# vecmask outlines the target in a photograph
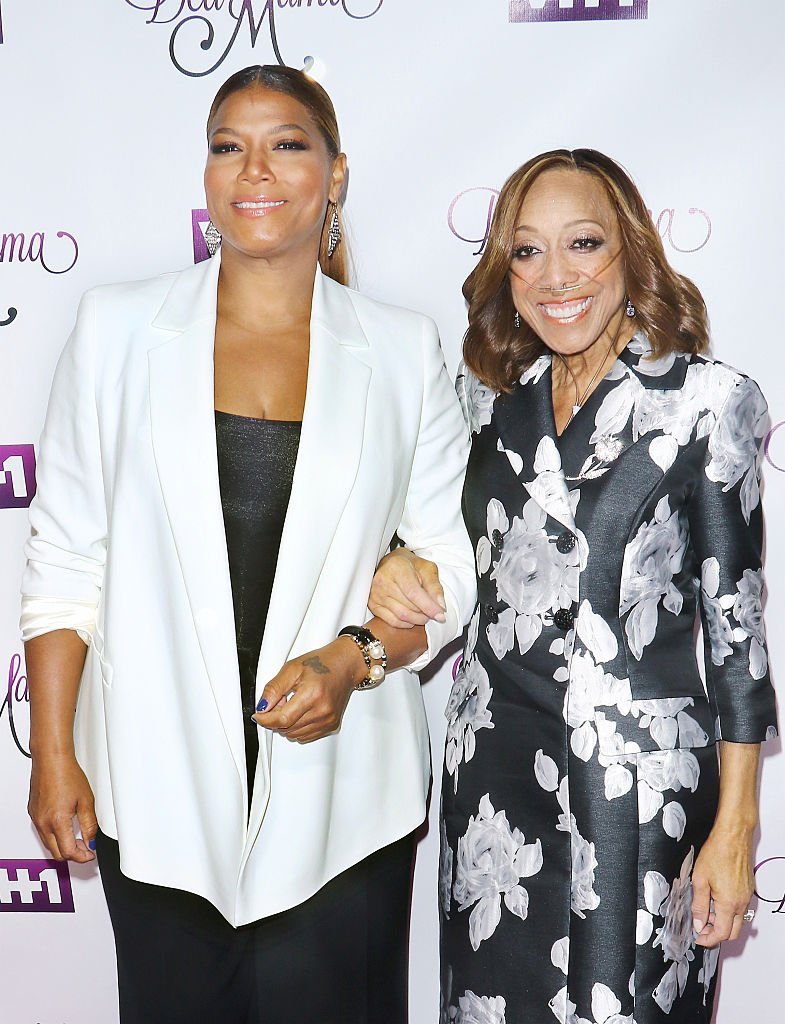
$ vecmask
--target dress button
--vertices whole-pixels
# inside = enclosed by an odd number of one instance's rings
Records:
[[[559,535],[556,541],[556,547],[559,552],[563,554],[566,554],[573,550],[576,544],[576,537],[571,531],[567,530]]]
[[[486,616],[488,620],[491,624],[497,624],[499,617],[498,611],[495,605],[491,604],[487,604],[485,607]]]
[[[572,627],[574,620],[574,613],[571,608],[560,608],[553,614],[553,624],[560,629],[567,632]]]
[[[491,539],[494,546],[497,550],[502,551],[504,544],[504,539],[502,533],[498,529],[494,529],[491,535]]]

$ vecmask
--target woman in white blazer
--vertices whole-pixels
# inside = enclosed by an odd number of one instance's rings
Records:
[[[332,106],[323,90],[299,71],[257,66],[232,76],[217,95],[208,120],[207,202],[221,245],[212,259],[180,273],[88,291],[56,372],[39,454],[38,494],[32,506],[22,613],[31,695],[31,815],[51,856],[87,862],[95,846],[116,938],[122,1024],[404,1021],[405,947],[413,830],[423,821],[430,772],[426,724],[416,671],[462,630],[474,600],[473,554],[458,509],[468,445],[433,323],[418,314],[380,304],[345,288],[345,255],[338,210],[347,171]],[[373,571],[396,533],[419,555],[437,563],[445,595],[442,619],[408,631],[365,620]],[[240,649],[241,632],[257,637],[250,686],[258,714],[248,707],[249,650]]]

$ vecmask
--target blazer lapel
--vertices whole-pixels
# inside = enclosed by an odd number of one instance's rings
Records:
[[[214,345],[217,288],[220,254],[176,276],[175,283],[152,324],[166,339],[148,354],[152,440],[158,476],[194,620],[195,628],[218,712],[241,779],[245,777],[244,743],[239,688],[239,675],[230,578],[218,476],[214,410]]]
[[[627,450],[652,429],[653,422],[662,422],[661,414],[664,403],[673,404],[668,393],[683,387],[688,361],[682,357],[670,355],[656,360],[650,358],[651,346],[642,333],[635,335],[560,438],[560,446],[565,477],[570,490],[605,475]],[[653,463],[665,472],[676,453],[676,444],[669,439],[651,439]],[[681,410],[674,406],[677,417]]]
[[[280,544],[277,566],[257,671],[257,696],[288,660],[311,601],[344,508],[357,474],[364,440],[366,408],[372,368],[361,359],[369,345],[346,289],[317,272],[312,307],[310,348],[305,409],[291,493]],[[246,863],[260,829],[269,797],[269,783],[274,737],[269,731],[261,728],[259,758],[242,865]],[[335,638],[331,633],[323,638],[325,643]]]
[[[245,777],[244,745],[231,588],[218,474],[214,418],[214,342],[219,254],[178,276],[152,326],[165,336],[149,353],[151,424],[157,470],[200,645],[216,704],[241,780]],[[306,402],[298,454],[258,668],[259,690],[286,662],[306,613],[359,466],[371,369],[361,358],[368,344],[347,291],[317,272],[314,286]],[[265,786],[261,786],[249,829],[258,831],[265,802]],[[261,770],[266,777],[272,736],[263,731]]]
[[[312,597],[342,513],[357,474],[363,443],[365,416],[371,370],[361,357],[369,345],[346,289],[317,272],[314,289],[306,401],[299,448],[258,669],[258,685],[260,690],[288,659]]]
[[[562,467],[553,414],[550,356],[545,355],[536,361],[523,376],[512,392],[498,396],[494,405],[494,416],[500,439],[499,448],[504,451],[515,473],[532,498],[553,518],[570,530],[575,531],[574,512]]]

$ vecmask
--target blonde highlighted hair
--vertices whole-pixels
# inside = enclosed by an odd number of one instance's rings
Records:
[[[637,187],[617,162],[592,149],[559,150],[543,153],[526,162],[507,179],[498,197],[484,254],[463,285],[463,293],[469,305],[469,324],[464,340],[464,362],[483,383],[496,391],[509,392],[523,371],[548,349],[536,333],[522,320],[520,328],[514,327],[515,310],[509,280],[516,226],[521,205],[535,181],[548,170],[565,169],[593,175],[603,186],[619,221],[626,292],[635,307],[637,324],[646,334],[656,354],[705,351],[709,344],[708,318],[704,300],[694,283],[670,267],[660,238]]]

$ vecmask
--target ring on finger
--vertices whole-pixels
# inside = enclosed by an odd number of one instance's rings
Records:
[[[754,919],[756,913],[754,909],[748,908],[741,917],[745,923],[751,923]]]

